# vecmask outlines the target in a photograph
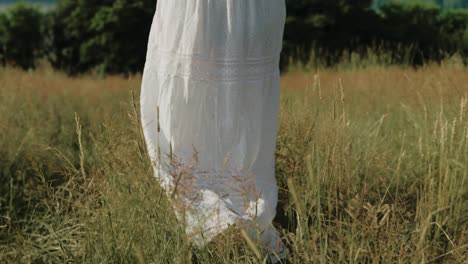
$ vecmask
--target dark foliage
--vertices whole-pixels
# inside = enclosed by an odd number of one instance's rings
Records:
[[[285,39],[285,51],[283,55],[287,59],[292,58],[304,62],[309,61],[311,52],[315,53],[315,58],[319,59],[327,65],[333,65],[343,58],[347,54],[354,52],[364,55],[367,50],[371,49],[378,53],[382,52],[390,55],[393,63],[405,63],[413,65],[419,65],[431,61],[439,61],[458,52],[466,59],[468,47],[468,10],[445,10],[433,5],[397,4],[387,4],[376,10],[369,8],[371,1],[336,1],[304,0],[300,1],[290,0],[288,4],[289,10],[289,18],[286,26]]]
[[[36,8],[29,5],[19,4],[9,9],[4,13],[0,13],[0,60],[1,64],[12,64],[21,67],[25,69],[34,68],[36,59],[42,55],[42,46],[43,42],[41,25],[43,20],[43,14]]]
[[[462,54],[466,62],[468,55],[468,11],[463,9],[443,9],[435,5],[395,4],[383,4],[378,10],[372,8],[373,0],[286,0],[288,15],[285,33],[283,55],[283,67],[290,59],[303,62],[309,62],[311,58],[319,60],[321,64],[334,65],[353,52],[365,56],[370,49],[375,53],[384,53],[394,64],[403,63],[413,65],[420,65],[430,61],[438,62],[456,53]],[[31,6],[19,5],[0,14],[0,59],[3,64],[8,63],[27,68],[34,67],[35,60],[41,56],[45,56],[55,68],[74,74],[92,71],[104,74],[109,73],[134,73],[142,70],[145,59],[147,40],[157,0],[59,0],[55,9],[43,14],[37,9]]]
[[[48,57],[54,67],[62,69],[73,74],[94,70],[103,73],[131,73],[140,71],[145,60],[146,50],[146,44],[156,4],[154,0],[105,0],[101,1],[89,0],[63,0],[58,2],[57,8],[50,13],[49,25],[48,44],[50,52]]]

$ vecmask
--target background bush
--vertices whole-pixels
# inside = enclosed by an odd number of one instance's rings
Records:
[[[332,65],[342,60],[344,56],[350,56],[353,52],[365,57],[370,49],[376,55],[391,57],[388,62],[398,64],[420,65],[427,62],[434,61],[438,62],[457,53],[461,53],[466,61],[468,45],[467,39],[468,13],[466,9],[443,9],[435,5],[423,4],[411,4],[391,3],[383,5],[377,10],[369,8],[372,1],[337,1],[303,0],[303,1],[288,1],[289,15],[285,35],[285,51],[283,56],[306,63],[312,58],[326,65]]]
[[[85,0],[81,1],[69,0],[58,1],[58,7],[50,13],[49,26],[50,30],[48,43],[50,47],[49,59],[54,67],[65,70],[70,73],[78,73],[94,70],[106,73],[123,73],[136,72],[142,69],[145,60],[147,40],[155,7],[155,0],[109,0],[99,1]]]
[[[394,64],[421,65],[430,62],[439,62],[446,58],[459,53],[467,63],[468,51],[468,9],[446,9],[419,1],[409,1],[404,3],[393,1],[382,3],[370,0],[287,0],[288,16],[284,40],[283,69],[291,61],[332,66],[344,59],[350,61],[355,54],[362,58],[375,55],[382,62]],[[144,65],[147,40],[156,4],[156,0],[105,0],[101,1],[85,0],[58,0],[56,8],[42,13],[33,6],[21,4],[0,13],[0,56],[2,64],[11,64],[26,68],[32,68],[39,57],[46,57],[53,67],[74,74],[92,71],[100,73],[133,73],[141,71]],[[456,1],[451,4],[438,1],[446,6],[460,7],[466,4],[462,1]]]
[[[19,4],[10,8],[5,12],[0,14],[0,58],[1,64],[12,64],[26,69],[34,67],[36,59],[42,55],[43,40],[42,27],[44,14],[40,12],[38,8],[30,5]]]

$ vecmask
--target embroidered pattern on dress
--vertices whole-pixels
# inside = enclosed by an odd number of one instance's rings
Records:
[[[222,60],[209,58],[197,55],[185,55],[156,50],[151,52],[152,59],[146,59],[152,63],[146,67],[146,71],[154,74],[158,74],[181,77],[190,77],[191,79],[205,81],[229,81],[252,80],[257,80],[266,79],[275,75],[279,75],[279,56],[256,58],[245,60],[224,59]]]

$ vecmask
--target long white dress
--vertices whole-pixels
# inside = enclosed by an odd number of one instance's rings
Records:
[[[141,118],[148,151],[154,167],[154,173],[173,200],[173,205],[180,220],[184,222],[188,236],[198,245],[203,245],[231,225],[235,225],[246,230],[261,243],[272,253],[281,254],[284,249],[277,232],[272,225],[277,203],[277,186],[275,178],[274,157],[279,107],[279,62],[285,18],[285,0],[159,0],[150,35],[141,93]]]

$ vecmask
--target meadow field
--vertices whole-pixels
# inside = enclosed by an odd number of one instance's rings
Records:
[[[292,70],[282,76],[282,92],[280,122],[277,150],[277,177],[280,187],[280,200],[275,224],[282,233],[289,250],[289,263],[465,263],[468,256],[468,69],[458,64],[446,64],[414,68],[376,66],[310,70]],[[263,263],[257,246],[247,243],[235,228],[229,229],[204,248],[195,248],[188,242],[152,172],[145,148],[139,121],[139,96],[140,76],[102,78],[93,76],[69,77],[46,68],[28,72],[10,68],[0,68],[0,263]]]

